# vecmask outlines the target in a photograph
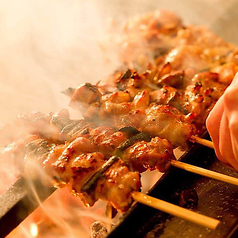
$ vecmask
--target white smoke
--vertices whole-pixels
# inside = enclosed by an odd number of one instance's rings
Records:
[[[66,88],[82,82],[96,82],[111,73],[117,63],[113,48],[110,48],[111,54],[105,56],[100,47],[102,41],[108,32],[109,19],[116,20],[121,26],[129,17],[160,8],[165,8],[177,12],[186,22],[209,25],[215,22],[223,12],[235,2],[235,0],[225,1],[218,0],[208,1],[171,0],[165,1],[161,0],[155,1],[133,0],[60,0],[0,0],[0,116],[0,123],[10,120],[17,115],[27,112],[36,111],[50,112],[55,111],[68,106],[68,99],[59,93]],[[216,7],[222,2],[222,8]],[[109,30],[115,30],[113,25]]]
[[[141,0],[20,0],[0,0],[0,124],[13,120],[17,115],[34,111],[48,112],[57,111],[68,106],[68,98],[59,92],[71,86],[75,87],[80,83],[89,81],[94,83],[111,73],[118,64],[113,48],[109,43],[104,44],[108,31],[117,31],[117,25],[112,24],[115,19],[119,27],[130,17],[159,8],[165,8],[176,12],[187,23],[213,25],[236,0],[225,1],[221,0],[165,0],[155,0],[151,1]],[[107,44],[111,52],[105,56],[101,46]],[[76,215],[82,215],[79,211]]]

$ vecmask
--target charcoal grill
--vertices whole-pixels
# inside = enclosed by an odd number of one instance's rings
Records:
[[[173,167],[166,173],[159,180],[149,192],[150,195],[172,203],[177,203],[177,195],[185,189],[195,189],[199,198],[198,205],[191,208],[194,211],[212,217],[221,221],[219,227],[215,230],[211,230],[173,216],[138,203],[133,206],[120,220],[106,238],[130,237],[141,238],[149,238],[156,237],[167,238],[174,237],[178,238],[182,237],[225,238],[233,238],[238,237],[238,189],[235,185],[231,185],[226,183],[207,178]],[[38,203],[28,183],[22,177],[6,192],[0,196],[0,238],[4,237],[9,233],[29,215],[33,211],[37,208]],[[212,170],[235,177],[238,177],[237,173],[231,168],[218,161],[213,150],[199,145],[191,145],[191,147],[180,159],[181,161]],[[56,190],[53,188],[47,188],[38,181],[33,183],[40,200],[43,201]]]

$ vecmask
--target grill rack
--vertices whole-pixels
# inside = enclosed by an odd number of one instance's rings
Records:
[[[203,177],[174,167],[172,167],[168,172],[164,174],[147,194],[172,203],[177,203],[177,194],[183,190],[191,187],[197,191],[199,199],[198,206],[191,209],[203,214],[220,220],[222,224],[214,231],[200,226],[138,203],[133,206],[120,220],[119,224],[110,232],[107,238],[129,237],[142,238],[160,237],[165,238],[173,237],[180,238],[184,237],[223,238],[234,238],[238,237],[238,188],[233,185]],[[57,189],[46,187],[39,181],[35,181],[31,184],[21,177],[17,182],[12,185],[5,193],[0,196],[0,238],[4,237],[12,231],[16,227],[30,214],[37,208],[39,204],[32,189],[33,185],[40,201],[42,202],[53,193]],[[229,175],[231,176],[238,177],[238,175],[233,169],[228,167],[217,160],[213,149],[207,148],[203,146],[191,144],[191,148],[180,158],[181,161]]]
[[[39,202],[42,202],[50,196],[56,189],[52,187],[47,187],[43,185],[40,181],[34,181],[29,182],[23,178],[19,178],[7,191],[0,196],[0,238],[4,238],[15,228],[29,215],[39,206]]]

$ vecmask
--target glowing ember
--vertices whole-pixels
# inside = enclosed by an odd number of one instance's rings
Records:
[[[30,228],[30,232],[32,236],[33,237],[37,237],[38,233],[38,228],[36,224],[32,224]]]

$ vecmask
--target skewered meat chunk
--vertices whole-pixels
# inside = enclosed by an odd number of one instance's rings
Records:
[[[93,205],[96,200],[101,199],[110,202],[113,207],[122,212],[126,212],[132,204],[133,200],[131,195],[133,191],[139,191],[141,186],[140,177],[139,172],[131,172],[123,163],[119,158],[115,163],[114,163],[100,175],[93,185],[93,192],[91,186],[88,191],[83,190],[81,198],[86,205]]]
[[[179,146],[182,148],[188,148],[186,143],[189,138],[196,133],[196,128],[191,122],[192,115],[189,114],[185,116],[175,108],[168,105],[163,105],[155,103],[151,103],[147,109],[141,109],[133,110],[129,113],[125,115],[115,117],[114,120],[117,126],[123,125],[124,126],[133,126],[137,128],[141,131],[147,132],[150,136],[154,137],[157,136],[161,138],[166,139],[172,143],[175,148]]]
[[[51,170],[53,165],[54,172],[53,172],[55,181],[54,184],[59,187],[66,186],[70,189],[71,193],[79,196],[86,206],[92,206],[99,199],[105,200],[112,204],[117,210],[123,212],[127,211],[133,201],[131,194],[134,191],[139,191],[140,187],[141,187],[140,176],[138,172],[132,172],[120,161],[113,165],[104,172],[95,183],[89,192],[82,191],[82,188],[85,184],[103,165],[106,161],[103,154],[99,152],[92,152],[94,153],[80,154],[76,158],[72,158],[68,164],[64,164],[57,161],[50,166]]]
[[[157,169],[161,172],[163,172],[167,171],[170,166],[170,161],[171,159],[175,159],[173,153],[173,148],[171,144],[166,140],[165,139],[161,139],[158,137],[154,137],[150,142],[142,141],[137,142],[125,150],[122,156],[122,160],[126,162],[131,169],[135,171],[143,172],[148,169],[153,170]]]
[[[103,165],[107,160],[102,152],[97,152],[83,153],[79,151],[68,152],[70,148],[71,150],[75,144],[67,146],[58,146],[51,151],[44,163],[48,175],[49,173],[54,180],[54,185],[60,187],[67,186],[73,194],[79,196],[86,206],[91,206],[99,199],[106,200],[111,203],[118,210],[124,212],[128,209],[132,202],[131,192],[140,190],[140,177],[138,172],[130,172],[128,168],[121,162],[119,162],[111,167],[101,176],[99,180],[95,182],[95,186],[90,193],[87,193],[80,191],[85,184]]]
[[[185,115],[189,113],[190,112],[188,109],[188,103],[186,99],[185,100],[184,92],[183,90],[179,90],[175,88],[170,86],[164,85],[161,89],[155,90],[150,93],[151,102],[155,102],[158,104],[169,105],[176,108],[177,109]]]
[[[162,105],[152,104],[146,111],[146,115],[145,119],[141,123],[141,127],[140,125],[141,130],[147,132],[153,137],[157,136],[161,138],[166,139],[172,143],[174,147],[180,146],[182,148],[187,148],[186,143],[189,138],[194,135],[196,130],[194,125],[189,122],[189,118],[180,113],[177,109],[167,105]]]
[[[209,71],[205,71],[195,75],[192,80],[192,84],[187,87],[185,93],[185,97],[188,104],[188,111],[193,113],[195,117],[194,118],[193,122],[196,126],[198,130],[204,131],[204,126],[206,118],[218,99],[219,99],[224,92],[227,86],[223,84],[219,83],[219,76],[217,73],[213,73]]]
[[[83,102],[89,104],[90,104],[96,101],[100,98],[100,94],[97,88],[93,85],[89,83],[84,83],[86,84],[81,85],[75,90],[74,91],[71,100],[71,102]]]
[[[131,192],[140,190],[140,173],[148,169],[152,170],[156,169],[165,171],[169,168],[170,160],[175,158],[174,157],[171,143],[164,139],[155,138],[150,141],[150,137],[141,135],[145,135],[134,128],[128,127],[121,128],[119,131],[112,127],[105,126],[93,127],[90,123],[86,133],[82,134],[70,143],[54,146],[48,155],[44,162],[45,171],[52,177],[54,185],[58,187],[68,187],[72,193],[80,197],[83,202],[88,206],[92,206],[98,199],[106,200],[112,204],[117,210],[124,212],[128,209],[132,202]],[[118,149],[121,151],[120,155],[122,159],[117,161],[98,176],[97,180],[93,181],[93,186],[85,190],[85,185],[90,181],[93,176],[97,175],[108,160],[113,154],[117,154]]]

